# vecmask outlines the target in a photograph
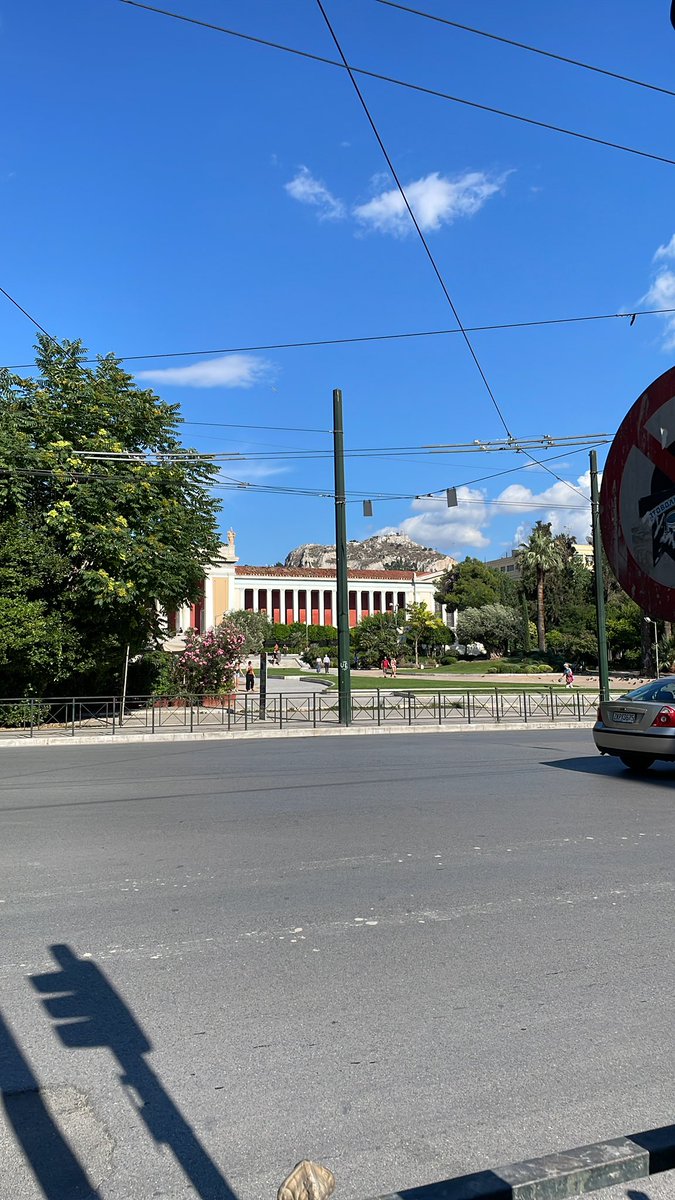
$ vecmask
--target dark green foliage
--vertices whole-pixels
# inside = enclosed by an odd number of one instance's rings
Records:
[[[246,637],[241,652],[242,656],[260,653],[263,648],[270,645],[273,627],[267,616],[264,612],[241,611],[228,614],[228,621],[231,627],[238,629]],[[272,647],[274,644],[274,638],[272,638]]]
[[[161,629],[155,601],[170,610],[197,597],[206,565],[218,552],[217,505],[208,487],[216,468],[198,461],[152,465],[139,456],[180,451],[178,408],[137,386],[113,356],[99,358],[93,370],[82,361],[86,353],[80,342],[58,344],[39,336],[36,378],[22,378],[0,370],[0,667],[3,694],[107,692],[119,682],[127,643],[133,656],[155,642]],[[140,457],[124,462],[91,462],[81,452],[85,451],[129,452]]]
[[[404,615],[400,618],[391,612],[365,617],[351,632],[352,649],[358,656],[360,665],[364,667],[375,667],[380,665],[385,655],[390,658],[399,655],[400,629],[406,620]]]
[[[435,599],[448,609],[462,611],[468,607],[476,608],[495,603],[510,605],[516,603],[517,593],[515,583],[506,575],[488,566],[476,558],[468,557],[463,562],[458,563],[443,575],[439,581]]]
[[[518,640],[520,632],[520,615],[517,609],[499,604],[488,604],[477,608],[468,608],[463,611],[458,620],[457,635],[460,643],[467,644],[478,642],[483,644],[488,653],[499,654],[511,651]]]
[[[270,630],[266,639],[266,645],[268,649],[272,649],[276,643],[282,651],[285,647],[291,652],[300,652],[306,648],[309,640],[325,645],[337,646],[337,630],[331,626],[315,625],[308,625],[304,623],[296,622],[290,624],[270,623]]]

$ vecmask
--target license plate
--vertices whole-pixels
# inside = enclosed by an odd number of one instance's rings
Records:
[[[617,723],[630,724],[636,723],[637,715],[629,712],[614,712],[612,715],[612,720]]]

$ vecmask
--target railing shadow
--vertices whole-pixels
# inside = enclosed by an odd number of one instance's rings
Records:
[[[47,1200],[97,1200],[99,1194],[48,1110],[40,1089],[40,1085],[8,1026],[0,1013],[0,1093],[7,1120],[34,1176]]]
[[[122,1070],[121,1081],[129,1090],[133,1105],[155,1141],[171,1151],[202,1200],[237,1200],[236,1195],[144,1057],[152,1050],[152,1045],[131,1011],[113,987],[99,966],[90,960],[82,960],[66,945],[57,944],[50,948],[58,967],[56,971],[32,976],[33,987],[44,997],[43,1003],[50,1016],[57,1022],[56,1032],[64,1046],[71,1048],[109,1048]]]

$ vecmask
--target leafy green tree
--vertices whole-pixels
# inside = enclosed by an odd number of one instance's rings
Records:
[[[156,602],[169,611],[198,597],[206,565],[216,557],[220,543],[216,520],[218,506],[209,489],[216,467],[193,458],[171,460],[159,457],[185,452],[178,435],[179,409],[136,385],[113,356],[99,357],[94,368],[84,363],[85,351],[80,342],[56,343],[42,335],[38,338],[36,377],[23,378],[0,370],[0,590],[9,620],[0,650],[4,691],[43,693],[58,687],[76,690],[107,688],[120,670],[127,643],[133,655],[157,641],[162,629]],[[128,454],[127,460],[91,461],[90,452]],[[26,653],[26,639],[33,630],[34,649]]]
[[[398,655],[400,634],[397,615],[393,613],[383,613],[365,617],[351,632],[351,640],[353,648],[358,655],[360,664],[366,666],[378,666],[385,656],[390,657]]]
[[[545,599],[545,583],[549,573],[562,569],[564,552],[561,545],[552,535],[550,522],[537,521],[527,542],[521,544],[518,555],[524,585],[527,587],[533,580],[536,590],[538,649],[543,654],[546,650]]]
[[[516,643],[521,634],[521,616],[518,609],[499,604],[489,604],[476,608],[468,608],[463,611],[458,619],[457,634],[460,643],[467,644],[474,642],[481,642],[490,654],[501,655]]]
[[[238,630],[245,637],[241,650],[242,655],[247,655],[259,653],[269,644],[273,626],[264,612],[257,612],[240,610],[228,614],[227,619],[230,628]]]
[[[475,608],[493,603],[512,604],[516,602],[517,595],[515,583],[506,575],[488,566],[476,558],[468,557],[462,562],[456,564],[446,572],[439,581],[435,599],[449,610],[463,610],[469,607]]]
[[[419,645],[435,646],[442,647],[452,639],[447,627],[441,619],[431,612],[425,602],[413,602],[406,607],[405,633],[407,641],[412,644],[414,651],[415,664],[419,666]]]

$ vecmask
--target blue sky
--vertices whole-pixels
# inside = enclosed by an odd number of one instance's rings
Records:
[[[92,351],[134,355],[450,328],[455,322],[421,245],[402,214],[384,161],[345,72],[107,0],[0,2],[0,70],[7,122],[0,145],[1,284],[56,337],[81,338]],[[364,78],[362,90],[466,326],[675,306],[675,168]],[[347,447],[413,446],[500,438],[504,430],[461,337],[456,335],[403,341],[137,362],[133,371],[167,400],[179,401],[186,421],[330,430],[332,388],[343,388]],[[545,59],[364,0],[325,0],[350,63],[670,157],[675,98]],[[646,384],[673,364],[675,321],[653,317],[471,335],[490,385],[514,435],[612,433]],[[411,499],[375,503],[372,520],[353,502],[347,511],[350,538],[394,527],[456,556],[496,557],[540,517],[585,539],[587,512],[573,491],[536,468],[477,484],[468,481],[524,462],[512,454],[441,457],[420,454],[411,458],[348,459],[347,486],[356,492],[414,495],[453,485],[459,487],[459,508]],[[675,43],[666,0],[572,0],[557,6],[534,0],[423,0],[426,10],[669,88]],[[276,562],[298,543],[333,540],[333,512],[325,497],[225,492],[221,528],[235,527],[243,562]],[[315,0],[166,0],[164,7],[334,58],[335,53]],[[185,425],[185,442],[202,450],[249,453],[331,449],[328,434]],[[258,458],[222,468],[234,477],[275,487],[331,489],[331,458],[303,461]],[[0,296],[0,362],[30,363],[34,336],[30,323]],[[585,490],[586,452],[550,463],[559,475]]]

